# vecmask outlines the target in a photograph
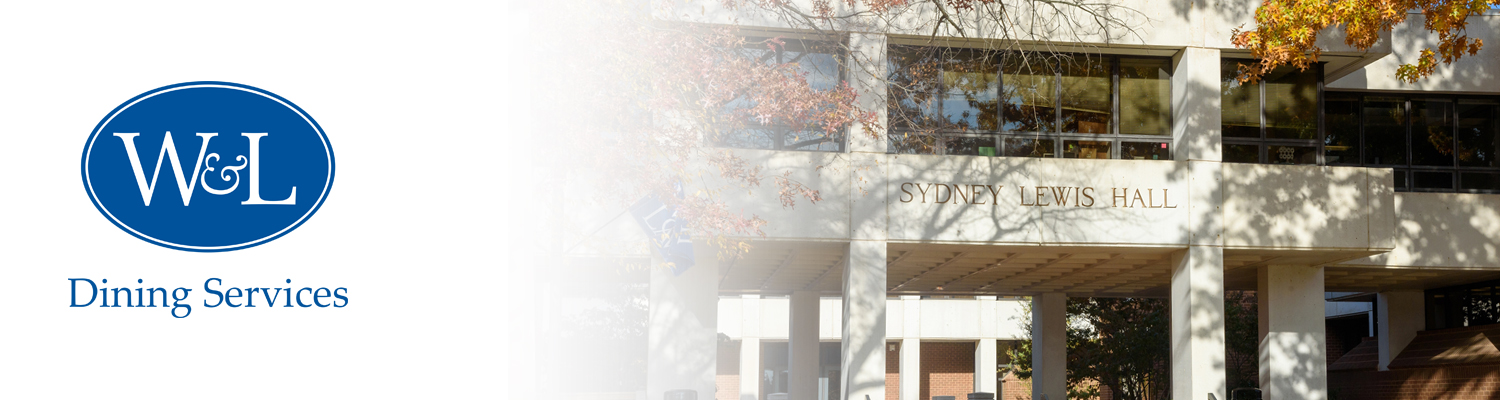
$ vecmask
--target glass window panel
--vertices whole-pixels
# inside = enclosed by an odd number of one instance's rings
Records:
[[[1260,109],[1260,89],[1257,84],[1243,84],[1237,80],[1238,75],[1237,66],[1240,61],[1234,60],[1226,60],[1221,65],[1221,101],[1222,133],[1224,137],[1260,137],[1260,126],[1261,122]]]
[[[1066,140],[1064,143],[1064,158],[1109,159],[1112,142],[1108,141],[1092,141]]]
[[[1300,71],[1294,67],[1281,67],[1265,77],[1266,137],[1282,139],[1316,139],[1317,127],[1317,89],[1318,79],[1317,68],[1310,68]]]
[[[1155,142],[1122,142],[1120,154],[1122,159],[1147,160],[1171,160],[1170,146],[1169,143]]]
[[[1227,144],[1223,144],[1222,150],[1224,162],[1255,163],[1259,163],[1259,146],[1255,145],[1235,144]]]
[[[756,149],[774,149],[777,142],[778,133],[774,130],[770,129],[740,129],[724,133],[720,143],[722,146],[735,148]]]
[[[1043,139],[1021,138],[1008,137],[1003,140],[1004,146],[1003,155],[1010,157],[1043,157],[1048,158],[1055,157],[1054,150],[1055,141],[1051,139]]]
[[[937,136],[932,134],[921,134],[907,131],[909,132],[895,132],[888,134],[888,153],[895,154],[936,154]]]
[[[1473,100],[1460,100],[1457,110],[1458,116],[1458,161],[1460,166],[1487,167],[1500,167],[1500,140],[1495,140],[1500,133],[1500,104],[1493,101]]]
[[[1161,59],[1138,59],[1122,58],[1120,62],[1120,133],[1125,134],[1156,135],[1170,135],[1171,111],[1171,81],[1169,60]]]
[[[968,131],[978,130],[995,131],[997,127],[998,94],[999,86],[996,66],[987,53],[970,51],[954,51],[944,62],[942,75],[943,95],[941,107],[946,128]]]
[[[835,152],[842,151],[842,135],[833,135],[837,137],[832,137],[823,131],[794,131],[783,134],[783,148],[791,150],[816,151]]]
[[[1004,120],[1003,131],[1055,132],[1057,87],[1056,72],[1051,62],[1037,54],[1029,53],[1011,54],[1005,59],[1002,67],[1003,75],[1002,81],[1003,113]]]
[[[1327,165],[1356,165],[1360,164],[1359,155],[1359,103],[1357,97],[1343,97],[1329,96],[1325,101],[1325,161]]]
[[[1059,59],[1062,74],[1061,83],[1061,114],[1063,132],[1104,134],[1113,132],[1112,126],[1113,114],[1112,62],[1110,58],[1079,54]]]
[[[933,55],[934,50],[920,47],[892,46],[888,52],[888,108],[889,124],[892,128],[928,130],[933,129],[938,121],[939,106],[937,98],[941,87],[942,70],[941,65]]]
[[[1414,188],[1417,189],[1453,189],[1453,174],[1448,172],[1436,172],[1412,171]]]
[[[1407,182],[1407,177],[1408,171],[1404,170],[1395,170],[1393,174],[1394,186],[1396,191],[1408,191]]]
[[[1272,145],[1268,147],[1268,163],[1275,164],[1309,164],[1314,165],[1317,163],[1316,156],[1316,147],[1310,146],[1286,146]]]
[[[792,64],[798,73],[806,77],[809,86],[813,89],[823,91],[835,89],[840,81],[840,67],[837,61],[837,54],[841,53],[836,45],[820,42],[796,40],[786,40],[784,50],[781,56],[781,62]]]
[[[1443,166],[1454,166],[1453,151],[1454,147],[1453,132],[1453,103],[1447,100],[1429,99],[1414,99],[1411,103],[1411,131],[1412,165]]]
[[[1363,141],[1365,164],[1376,165],[1405,165],[1407,148],[1406,135],[1406,119],[1403,99],[1386,97],[1365,97],[1363,115],[1365,133]]]
[[[1461,189],[1469,190],[1500,191],[1500,174],[1484,173],[1460,173]]]
[[[970,155],[995,156],[996,139],[993,137],[944,137],[945,149],[945,154],[952,155]]]

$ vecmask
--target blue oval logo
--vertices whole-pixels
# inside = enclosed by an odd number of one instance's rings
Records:
[[[224,82],[189,82],[153,89],[121,104],[101,120],[86,143],[81,164],[84,186],[97,209],[116,226],[140,239],[169,248],[200,252],[230,251],[256,246],[283,236],[307,221],[319,208],[330,191],[334,175],[334,155],[326,135],[312,117],[291,102],[272,93],[250,86]]]

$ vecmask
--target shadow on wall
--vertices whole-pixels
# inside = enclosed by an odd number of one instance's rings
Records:
[[[1381,235],[1372,224],[1389,223],[1390,201],[1380,193],[1389,193],[1390,183],[1370,182],[1383,178],[1389,180],[1389,174],[1360,168],[1224,163],[1224,188],[1225,244],[1231,246],[1290,248],[1336,248],[1365,249],[1378,247],[1387,242],[1388,234]]]
[[[1437,47],[1438,37],[1423,28],[1424,17],[1412,13],[1407,20],[1393,29],[1392,36],[1402,39],[1392,47],[1392,53],[1355,72],[1329,84],[1331,90],[1349,89],[1390,90],[1414,90],[1464,92],[1494,92],[1496,87],[1500,87],[1500,79],[1497,75],[1496,65],[1500,65],[1500,50],[1489,48],[1482,50],[1478,54],[1465,57],[1453,65],[1439,63],[1432,75],[1413,84],[1403,83],[1394,78],[1398,65],[1417,62],[1421,49]],[[1490,38],[1500,35],[1500,15],[1470,17],[1466,34],[1472,38]]]
[[[1263,396],[1268,399],[1292,399],[1321,400],[1328,399],[1328,393],[1316,391],[1315,387],[1326,385],[1326,362],[1321,354],[1325,352],[1323,345],[1323,338],[1316,334],[1299,332],[1270,332],[1261,343],[1260,356],[1261,380],[1266,381],[1268,369],[1278,372],[1269,376],[1274,381],[1262,386]]]
[[[1435,193],[1401,193],[1394,196],[1395,214],[1394,250],[1389,253],[1343,263],[1347,265],[1368,265],[1500,270],[1495,266],[1500,265],[1500,196],[1471,194]],[[1382,288],[1374,287],[1366,290],[1377,290]]]

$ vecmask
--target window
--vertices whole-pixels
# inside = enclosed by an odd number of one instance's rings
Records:
[[[1414,191],[1500,193],[1500,139],[1500,101],[1492,97],[1440,95],[1402,96],[1386,94],[1331,93],[1326,94],[1324,156],[1327,164],[1390,168],[1394,170],[1396,191]]]
[[[1248,84],[1238,81],[1238,64],[1253,62],[1249,60],[1224,60],[1221,64],[1221,124],[1223,139],[1223,161],[1230,162],[1281,164],[1320,164],[1319,119],[1319,98],[1322,82],[1321,66],[1316,66],[1301,72],[1294,67],[1282,67],[1264,76],[1258,83]]]
[[[1021,157],[1170,160],[1171,101],[1170,62],[1167,58],[1124,57],[1092,54],[1062,54],[1038,52],[1010,52],[893,45],[889,50],[889,152],[900,154],[932,154]]]
[[[739,51],[745,56],[773,65],[786,65],[792,68],[792,72],[804,76],[812,90],[833,90],[839,85],[843,76],[839,58],[842,53],[836,44],[783,38],[785,44],[773,51],[764,44],[764,38],[747,40],[747,46]],[[799,128],[774,124],[764,124],[749,122],[744,126],[724,134],[719,140],[719,145],[738,148],[839,152],[844,150],[843,134],[830,135],[817,127]],[[725,108],[748,107],[748,101],[742,98],[732,102]]]
[[[1427,290],[1425,294],[1426,304],[1427,329],[1441,329],[1487,325],[1500,323],[1500,279],[1485,282]]]

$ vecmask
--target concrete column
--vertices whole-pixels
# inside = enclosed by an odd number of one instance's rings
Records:
[[[900,356],[899,365],[899,400],[919,400],[921,371],[920,362],[921,341],[917,338],[903,338],[900,343],[899,352]]]
[[[850,51],[849,56],[853,59],[846,65],[857,66],[848,71],[847,79],[856,92],[858,104],[861,110],[877,111],[880,126],[887,126],[886,102],[885,98],[887,89],[885,79],[887,75],[886,47],[887,37],[882,34],[870,34],[856,33],[850,35]],[[860,153],[886,154],[887,142],[883,128],[876,138],[864,132],[863,124],[855,123],[848,128],[848,151]]]
[[[886,261],[887,246],[884,241],[872,240],[851,240],[843,278],[841,365],[841,386],[844,400],[885,400],[886,285],[887,281]]]
[[[1173,271],[1170,291],[1172,362],[1172,391],[1177,398],[1206,399],[1210,393],[1217,399],[1226,399],[1225,362],[1222,247],[1212,246],[1192,246],[1188,249],[1176,252],[1171,257]]]
[[[662,399],[666,391],[682,389],[694,390],[700,398],[712,398],[715,388],[715,375],[718,340],[717,333],[717,251],[708,245],[695,244],[695,265],[677,274],[662,266],[663,262],[659,255],[653,254],[649,288],[647,374],[646,390],[648,399]]]
[[[1210,397],[1226,400],[1223,291],[1222,142],[1220,75],[1220,50],[1212,48],[1187,47],[1173,57],[1172,94],[1173,125],[1173,160],[1187,161],[1190,248],[1174,253],[1171,260],[1172,280],[1169,295],[1171,312],[1172,390],[1174,398],[1202,400]],[[1202,46],[1201,26],[1193,24],[1190,42]]]
[[[817,400],[819,371],[819,312],[820,300],[817,292],[807,291],[792,292],[789,303],[790,310],[789,339],[789,375],[788,390],[789,400]]]
[[[886,283],[887,228],[885,197],[875,190],[870,190],[868,196],[858,189],[850,193],[851,208],[849,253],[843,278],[842,329],[840,386],[845,400],[885,400]],[[859,66],[848,71],[846,77],[856,92],[860,110],[875,111],[882,127],[886,125],[886,35],[880,34],[852,33],[849,38],[851,65]],[[853,123],[847,130],[847,140],[851,163],[873,167],[851,169],[850,182],[879,182],[884,179],[887,167],[883,161],[888,142],[883,132],[873,137],[865,133],[863,124]]]
[[[762,380],[761,355],[761,338],[743,337],[741,341],[740,354],[740,363],[739,400],[759,400]]]
[[[901,296],[903,312],[902,319],[902,334],[903,338],[900,348],[899,373],[899,400],[919,400],[921,372],[920,363],[921,336],[920,332],[921,320],[921,309],[920,296]]]
[[[1260,345],[1260,361],[1259,378],[1264,396],[1268,399],[1327,400],[1326,339],[1324,312],[1324,275],[1322,267],[1286,265],[1269,265],[1258,270],[1258,298]]]
[[[1173,160],[1196,161],[1222,161],[1221,147],[1222,143],[1220,69],[1220,53],[1218,49],[1193,47],[1187,47],[1174,56],[1174,72],[1172,76]]]
[[[998,384],[997,367],[998,363],[997,352],[997,341],[999,324],[997,298],[993,296],[977,296],[976,299],[979,303],[979,331],[980,339],[976,346],[974,374],[974,392],[997,393],[996,399],[1000,399],[997,389]]]
[[[976,346],[974,373],[974,392],[997,393],[998,379],[997,370],[998,361],[997,356],[997,339],[988,338],[979,340]],[[1001,398],[998,393],[996,399]]]
[[[1422,291],[1394,291],[1377,293],[1378,333],[1379,371],[1388,371],[1390,363],[1410,342],[1418,332],[1425,329],[1425,318],[1424,295]]]
[[[1032,395],[1034,400],[1042,400],[1044,394],[1048,400],[1061,400],[1066,398],[1067,391],[1066,376],[1066,295],[1062,293],[1045,293],[1032,296]]]
[[[760,312],[761,300],[759,295],[743,295],[741,303],[742,338],[740,352],[740,381],[739,396],[740,400],[759,400],[762,378],[761,355],[761,316]]]

